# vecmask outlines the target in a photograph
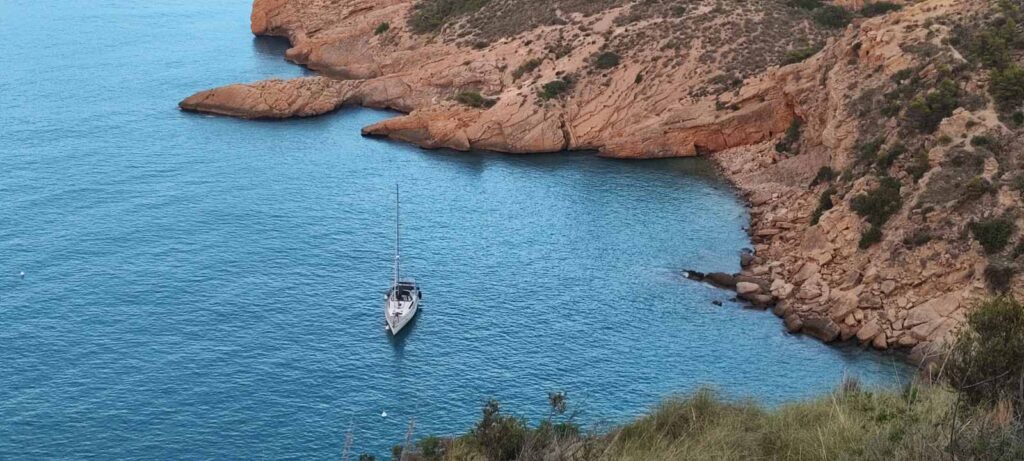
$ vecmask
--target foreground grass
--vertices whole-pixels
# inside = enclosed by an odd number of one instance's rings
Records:
[[[443,442],[426,457],[422,452],[404,458],[408,460],[600,460],[605,461],[718,460],[959,460],[1024,459],[1024,444],[1019,437],[1020,427],[1005,409],[968,406],[958,402],[957,395],[947,387],[936,385],[913,385],[901,390],[874,391],[862,389],[854,383],[848,383],[838,390],[818,398],[768,408],[751,401],[729,401],[707,389],[667,400],[643,417],[603,434],[580,434],[573,430],[550,430],[560,423],[545,421],[536,428],[527,428],[522,420],[509,416],[491,417],[491,434],[484,436],[480,425],[468,434]],[[504,449],[494,450],[496,444],[505,445]]]
[[[712,391],[702,390],[689,397],[667,401],[649,415],[606,436],[603,460],[739,460],[762,459],[798,460],[888,459],[949,459],[943,448],[949,431],[943,429],[955,400],[954,394],[942,388],[910,388],[905,391],[870,392],[854,388],[842,390],[819,398],[768,409],[751,402],[730,403],[718,398]]]

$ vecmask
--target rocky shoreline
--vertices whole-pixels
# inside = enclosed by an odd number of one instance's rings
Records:
[[[250,118],[314,117],[350,104],[397,110],[405,114],[364,128],[363,135],[384,136],[425,147],[524,153],[594,150],[610,158],[649,158],[708,155],[749,202],[753,252],[745,256],[740,274],[689,274],[694,278],[737,291],[739,297],[782,317],[787,331],[805,333],[826,342],[855,341],[878,350],[907,350],[913,362],[925,362],[941,353],[974,303],[992,294],[984,276],[992,262],[979,244],[966,237],[973,222],[996,213],[1015,217],[1022,229],[1021,199],[1006,185],[969,210],[957,204],[957,192],[943,192],[943,183],[962,166],[958,156],[987,153],[967,140],[1009,132],[990,104],[956,109],[928,135],[908,139],[898,128],[903,119],[879,116],[875,98],[898,91],[908,71],[924,82],[936,81],[941,70],[965,60],[949,43],[954,21],[990,7],[985,0],[924,0],[877,18],[858,19],[845,29],[821,29],[803,12],[769,2],[727,2],[732,10],[721,10],[721,2],[701,0],[686,8],[654,11],[646,3],[612,2],[601,8],[568,3],[545,22],[519,24],[513,11],[506,22],[520,27],[502,36],[492,29],[473,29],[476,22],[486,23],[488,10],[455,19],[428,33],[408,22],[418,14],[414,0],[343,0],[329,4],[310,0],[254,0],[252,22],[254,34],[284,36],[292,42],[286,58],[320,72],[320,76],[232,85],[198,93],[179,103],[183,110]],[[897,184],[897,208],[878,221],[853,204],[880,189],[883,178]],[[924,152],[924,165],[908,156],[864,164],[866,144],[880,157],[904,142]],[[806,40],[824,42],[821,50],[785,65],[796,46]],[[1001,165],[986,163],[978,173],[990,183],[1009,183]],[[784,25],[791,35],[759,36]],[[1010,293],[1021,294],[1021,284],[1010,282]],[[740,40],[726,40],[719,32],[728,31]],[[982,84],[967,79],[964,89]]]

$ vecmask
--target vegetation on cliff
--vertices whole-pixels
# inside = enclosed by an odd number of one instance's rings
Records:
[[[872,259],[872,272],[892,261],[921,261],[922,268],[937,250],[940,257],[977,254],[983,270],[961,269],[961,277],[982,279],[992,293],[1019,292],[1018,280],[1024,261],[1013,249],[1015,242],[1024,242],[1020,234],[1022,194],[1015,184],[1024,183],[1021,128],[1024,123],[1024,71],[1019,63],[1024,46],[1020,0],[994,0],[968,14],[939,16],[904,26],[909,33],[898,41],[905,58],[903,69],[889,70],[887,75],[859,62],[860,41],[853,44],[846,59],[829,65],[846,67],[848,81],[856,81],[860,94],[847,103],[859,142],[849,152],[831,153],[831,166],[843,166],[843,173],[827,181],[816,179],[809,184],[818,204],[810,213],[809,224],[828,226],[847,225],[851,211],[859,219],[857,248]],[[891,282],[865,287],[882,298],[885,309],[874,319],[870,311],[881,306],[861,291],[854,301],[863,321],[851,316],[849,308],[835,307],[836,297],[822,304],[836,330],[851,327],[841,337],[856,335],[864,343],[874,335],[884,338],[873,343],[880,348],[947,342],[951,326],[962,321],[962,314],[951,320],[931,319],[928,326],[920,326],[903,311],[890,308],[894,301],[904,308],[925,305],[919,301],[904,302],[900,295],[939,299],[934,292],[919,295],[900,286],[899,276],[885,275]],[[786,133],[775,147],[792,158],[805,154],[799,144],[791,146]],[[832,277],[848,290],[863,275]],[[822,6],[811,0],[793,0],[793,6],[818,11]],[[880,4],[862,11],[865,16],[898,8]],[[827,290],[806,290],[805,300]],[[941,283],[950,292],[964,289]],[[857,334],[860,328],[871,333]]]

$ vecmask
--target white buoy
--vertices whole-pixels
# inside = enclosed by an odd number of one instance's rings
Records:
[[[381,416],[382,417],[387,417],[387,413],[386,411],[382,411]]]
[[[19,274],[20,279],[25,277],[25,273],[26,272],[22,271]]]

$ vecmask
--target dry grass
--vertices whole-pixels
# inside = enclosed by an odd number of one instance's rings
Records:
[[[642,418],[603,434],[541,440],[534,436],[526,437],[534,449],[525,449],[512,459],[553,461],[564,460],[584,461],[759,460],[931,460],[1018,459],[1023,453],[1020,426],[1001,403],[991,408],[971,407],[958,402],[956,394],[946,387],[935,385],[912,385],[900,390],[869,391],[852,382],[834,392],[821,397],[770,408],[751,401],[730,401],[707,389],[665,401]],[[486,460],[473,436],[469,434],[447,441],[445,454],[433,460]],[[950,438],[955,414],[956,430]]]

